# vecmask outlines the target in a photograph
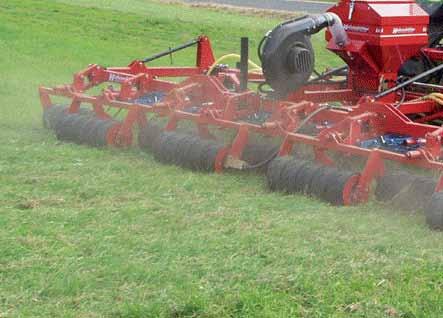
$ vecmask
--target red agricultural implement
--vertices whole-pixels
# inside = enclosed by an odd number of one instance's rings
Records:
[[[271,190],[311,195],[336,205],[352,205],[367,202],[372,191],[380,201],[402,202],[403,207],[417,211],[424,210],[429,227],[443,230],[443,158],[442,145],[443,127],[443,49],[440,44],[443,33],[431,23],[429,14],[412,0],[342,0],[327,13],[316,16],[307,16],[284,22],[266,34],[259,46],[258,52],[263,70],[250,70],[248,60],[249,51],[247,38],[242,39],[241,58],[238,68],[230,68],[215,59],[209,39],[203,36],[181,46],[142,60],[136,60],[126,67],[103,67],[95,64],[76,74],[72,84],[52,88],[40,87],[40,96],[44,111],[44,124],[55,131],[57,139],[94,146],[129,147],[137,138],[140,148],[153,153],[157,160],[197,170],[221,172],[225,169],[266,169],[267,182]],[[320,73],[315,70],[315,60],[310,36],[326,29],[327,48],[345,61],[345,66]],[[192,67],[150,67],[149,62],[192,46],[197,46],[196,65]],[[66,106],[53,104],[54,95],[70,99]],[[192,134],[178,126],[184,123],[195,128]],[[220,131],[229,131],[233,138],[220,137]],[[101,86],[102,92],[97,95],[89,92],[97,90]],[[428,35],[432,25],[432,37]],[[311,149],[311,157],[305,154]]]

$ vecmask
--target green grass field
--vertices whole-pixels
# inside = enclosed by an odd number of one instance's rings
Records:
[[[205,175],[159,164],[136,148],[129,150],[101,150],[59,143],[50,132],[43,129],[37,89],[40,84],[52,85],[71,81],[71,74],[91,63],[120,66],[205,32],[213,39],[217,55],[238,51],[239,36],[249,35],[254,46],[266,31],[280,21],[275,19],[236,15],[225,11],[213,11],[139,0],[7,0],[0,3],[0,173],[0,317],[357,317],[443,317],[443,235],[426,229],[422,215],[406,215],[375,203],[353,208],[338,208],[301,196],[286,196],[268,192],[262,175],[239,173]],[[330,54],[319,54],[320,66],[339,63]],[[176,64],[193,62],[192,54],[180,54],[174,59]],[[316,37],[316,48],[322,47],[321,37]]]

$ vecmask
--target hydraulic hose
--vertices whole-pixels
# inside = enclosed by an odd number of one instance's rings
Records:
[[[226,60],[235,58],[236,59],[240,59],[240,55],[238,54],[227,54],[217,59],[209,69],[207,72],[208,75],[210,75],[218,65],[222,62]],[[250,70],[251,73],[256,72],[261,72],[261,67],[255,63],[251,60],[248,60],[249,65],[254,69]]]
[[[379,99],[397,91],[417,81],[418,81],[443,69],[443,64],[441,64],[424,72],[401,83],[397,85],[374,96],[375,100]]]
[[[321,112],[332,108],[329,106],[322,106],[316,110],[311,113],[305,118],[302,121],[293,132],[293,133],[297,133],[314,117]],[[270,157],[259,163],[252,165],[248,165],[243,169],[246,170],[252,170],[260,168],[266,165],[277,157],[280,151],[280,148],[279,150],[273,153]]]

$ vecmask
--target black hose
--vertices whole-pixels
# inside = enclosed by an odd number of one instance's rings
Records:
[[[259,58],[259,59],[262,63],[262,47],[265,41],[268,37],[268,35],[265,35],[261,40],[259,43],[257,50],[257,54]]]
[[[337,75],[342,75],[342,73],[340,72],[346,71],[348,70],[348,66],[346,65],[339,67],[323,73],[318,75],[316,78],[309,80],[308,84],[317,82],[326,78],[330,76]]]
[[[323,106],[308,115],[293,132],[293,133],[297,133],[315,116],[319,113],[327,109],[328,109],[332,108],[329,106]],[[266,165],[277,157],[280,151],[280,149],[274,153],[268,158],[261,162],[253,165],[248,165],[243,169],[246,170],[254,170],[262,167]]]
[[[441,64],[420,74],[412,78],[408,79],[408,80],[397,85],[374,96],[375,100],[379,99],[397,91],[411,84],[437,72],[443,70],[443,64]]]

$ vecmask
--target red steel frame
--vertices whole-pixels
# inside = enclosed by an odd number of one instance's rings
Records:
[[[251,133],[283,138],[279,156],[289,155],[295,143],[312,146],[317,162],[326,165],[335,165],[328,151],[366,158],[366,165],[360,174],[348,181],[344,193],[344,201],[346,205],[367,201],[371,184],[374,179],[384,175],[384,161],[387,160],[431,170],[443,171],[442,152],[443,128],[423,123],[431,119],[443,118],[443,110],[433,100],[416,100],[424,94],[408,91],[404,103],[397,107],[398,96],[394,94],[377,101],[361,92],[339,83],[317,84],[308,84],[292,94],[287,99],[275,101],[264,99],[251,90],[240,91],[239,70],[225,68],[219,69],[211,75],[206,74],[215,61],[209,38],[201,36],[198,41],[195,67],[148,67],[136,59],[128,67],[106,68],[95,64],[74,75],[73,84],[52,88],[40,87],[40,99],[44,108],[53,106],[51,96],[62,96],[72,100],[68,112],[76,113],[82,104],[90,104],[98,118],[110,118],[105,109],[109,107],[127,110],[126,118],[108,133],[108,144],[119,147],[131,146],[135,127],[142,128],[149,124],[147,113],[169,118],[165,130],[175,130],[179,121],[191,121],[196,124],[200,135],[205,138],[213,138],[208,127],[236,130],[237,134],[232,143],[224,148],[217,156],[216,171],[223,171],[227,158],[240,160]],[[358,142],[382,135],[388,133],[397,133],[423,139],[426,143],[417,150],[403,154],[379,149],[368,149],[357,146]],[[332,102],[340,102],[342,106],[338,109],[330,108],[320,111],[312,118],[312,122],[324,126],[316,137],[294,131],[303,119]],[[133,100],[155,90],[167,93],[166,99],[153,105],[136,104]],[[245,117],[261,110],[271,113],[271,117],[262,124],[245,121]],[[87,94],[88,90],[103,84],[119,84],[118,90],[111,87],[105,88],[102,94],[93,96]],[[422,51],[435,61],[443,61],[442,50],[426,48]],[[264,82],[262,75],[250,73],[249,80],[256,82]],[[414,122],[407,115],[425,113],[426,117]],[[199,105],[199,112],[188,112],[186,107]],[[443,175],[439,180],[436,191],[443,191]],[[162,79],[173,77],[187,78],[179,82]]]

